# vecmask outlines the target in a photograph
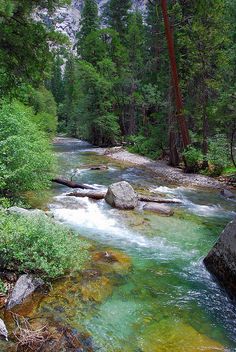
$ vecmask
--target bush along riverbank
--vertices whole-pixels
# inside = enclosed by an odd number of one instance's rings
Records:
[[[15,351],[14,347],[17,342],[22,346],[30,341],[30,346],[38,348],[38,342],[46,341],[52,334],[46,326],[37,337],[36,334],[37,328],[33,330],[23,317],[14,314],[14,307],[18,307],[32,293],[39,288],[49,290],[50,284],[60,278],[69,276],[73,273],[80,272],[84,267],[89,258],[89,243],[81,239],[70,230],[56,222],[42,211],[38,210],[29,210],[13,207],[6,210],[0,209],[0,307],[1,309],[0,314],[3,319],[0,322],[4,325],[4,320],[10,332],[11,337],[10,339],[9,350]],[[25,341],[21,330],[16,333],[15,327],[24,326],[30,340]],[[72,334],[67,328],[61,335]],[[4,334],[0,326],[0,335],[6,338],[6,334]],[[24,350],[29,347],[26,345]]]

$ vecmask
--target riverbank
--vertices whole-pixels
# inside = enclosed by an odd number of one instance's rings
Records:
[[[211,177],[198,174],[190,174],[184,173],[182,169],[169,166],[166,161],[154,161],[146,157],[131,153],[121,147],[116,147],[112,148],[97,148],[93,150],[100,155],[104,155],[115,160],[132,164],[142,167],[160,177],[165,181],[172,184],[179,185],[187,187],[196,188],[219,189],[226,188],[230,188],[227,184]]]

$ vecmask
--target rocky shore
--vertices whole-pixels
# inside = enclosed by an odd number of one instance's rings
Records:
[[[93,150],[101,155],[106,155],[106,156],[115,160],[140,166],[144,168],[150,172],[153,172],[156,176],[160,177],[167,182],[170,183],[187,187],[199,188],[214,189],[221,189],[227,187],[225,183],[211,177],[206,176],[198,174],[190,174],[184,173],[182,169],[169,166],[166,161],[154,161],[146,157],[131,153],[126,150],[122,147],[116,147],[112,148],[97,148]]]

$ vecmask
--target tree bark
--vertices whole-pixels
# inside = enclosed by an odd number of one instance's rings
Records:
[[[171,69],[172,77],[174,85],[174,89],[176,105],[176,109],[178,121],[182,137],[184,149],[191,143],[188,129],[185,117],[183,114],[184,107],[183,104],[182,96],[180,88],[177,68],[175,52],[173,36],[170,25],[169,20],[167,6],[167,0],[161,0],[161,4],[164,22],[165,28],[166,38],[168,47]]]

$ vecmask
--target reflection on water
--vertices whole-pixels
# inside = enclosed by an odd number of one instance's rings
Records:
[[[66,297],[63,310],[53,309],[53,300],[58,300],[55,287],[51,294],[51,303],[45,302],[41,309],[47,309],[55,316],[91,333],[95,344],[99,351],[106,352],[130,351],[135,352],[221,351],[226,350],[233,351],[236,347],[236,315],[235,308],[204,268],[202,260],[227,222],[235,215],[235,203],[223,199],[217,192],[197,191],[181,187],[171,187],[141,169],[111,161],[106,157],[95,154],[88,144],[74,140],[56,145],[61,175],[68,177],[72,176],[81,183],[95,184],[103,188],[113,182],[127,179],[137,189],[144,187],[154,194],[160,194],[170,198],[176,198],[182,200],[182,205],[174,206],[175,216],[167,218],[137,210],[124,212],[110,208],[104,201],[95,201],[85,198],[67,197],[68,188],[61,186],[54,186],[54,195],[48,205],[56,218],[72,227],[81,235],[88,238],[96,249],[108,251],[112,248],[127,254],[132,260],[132,270],[121,272],[108,270],[110,264],[98,263],[91,267],[102,271],[103,276],[81,289],[82,281],[78,286],[64,289],[60,286],[61,297]],[[92,286],[96,293],[99,285],[104,286],[102,292],[110,290],[101,301],[85,300],[83,295],[86,290],[87,297]],[[90,171],[90,165],[107,164],[108,170]]]

